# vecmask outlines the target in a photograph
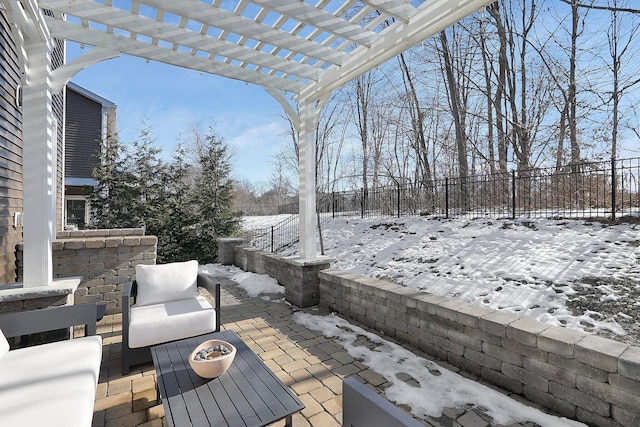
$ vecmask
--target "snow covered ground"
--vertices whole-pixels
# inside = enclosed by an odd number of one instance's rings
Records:
[[[335,260],[331,266],[352,272],[391,281],[439,295],[449,296],[553,324],[600,334],[629,343],[640,344],[640,263],[640,236],[637,224],[610,225],[582,220],[503,220],[429,219],[413,217],[392,219],[335,219],[321,225],[325,254]],[[274,217],[249,217],[244,224],[248,228],[258,228],[273,224]]]
[[[432,220],[421,218],[394,219],[336,219],[322,225],[325,254],[334,259],[333,266],[356,273],[388,280],[435,294],[453,297],[558,325],[600,334],[638,345],[640,341],[640,264],[638,224],[609,225],[581,220]],[[322,316],[297,311],[292,319],[307,328],[317,330],[341,343],[349,354],[385,377],[392,384],[384,392],[391,401],[411,407],[414,415],[438,417],[443,409],[468,405],[485,408],[494,421],[505,424],[530,420],[546,427],[575,426],[583,424],[545,414],[421,358],[336,316]],[[284,288],[269,276],[244,272],[234,267],[211,264],[200,268],[212,274],[231,278],[251,296],[269,300],[276,304],[284,303]],[[281,218],[253,217],[245,221],[245,227],[253,229],[275,225]]]

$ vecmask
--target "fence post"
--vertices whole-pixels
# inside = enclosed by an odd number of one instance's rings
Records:
[[[445,176],[445,216],[448,220],[449,216],[449,178]]]
[[[400,190],[400,185],[398,182],[397,187],[397,217],[400,218],[401,210],[401,205],[400,207],[401,201],[401,197],[400,193],[401,189]]]
[[[336,202],[335,197],[335,192],[332,192],[332,218],[336,219],[335,218],[335,206]]]
[[[612,220],[616,220],[616,202],[617,204],[616,195],[616,189],[617,185],[616,178],[617,178],[616,173],[615,159],[613,157],[611,160],[611,170],[612,176],[611,181],[612,185],[611,190],[612,217],[611,215]]]
[[[516,174],[515,170],[512,170],[512,219],[516,219]]]
[[[271,251],[273,254],[274,250],[274,226],[271,226]]]

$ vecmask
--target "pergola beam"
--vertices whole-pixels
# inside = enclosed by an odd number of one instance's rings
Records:
[[[318,81],[311,83],[299,93],[298,102],[304,102],[308,99],[318,99],[352,80],[363,73],[381,64],[448,27],[483,7],[493,2],[493,0],[430,0],[420,6],[420,12],[410,19],[408,23],[398,22],[392,25],[384,32],[384,36],[373,44],[370,49],[360,47],[351,52],[347,60],[339,67],[331,67],[323,73]]]
[[[254,0],[253,2],[263,7],[295,20],[323,30],[323,31],[368,47],[378,38],[377,34],[366,30],[359,26],[351,23],[300,0]]]
[[[259,24],[251,20],[227,11],[221,10],[196,0],[147,0],[148,5],[183,16],[198,22],[255,40],[259,41],[326,62],[339,65],[345,60],[346,54],[314,42],[288,34],[265,25]]]
[[[42,6],[61,13],[72,13],[79,18],[87,19],[111,28],[117,28],[133,34],[140,34],[154,39],[158,45],[156,37],[161,33],[163,41],[174,45],[173,51],[177,51],[175,46],[184,46],[194,52],[205,52],[213,56],[217,55],[239,61],[248,63],[308,79],[314,80],[318,78],[318,70],[313,67],[283,58],[215,38],[205,36],[197,32],[190,31],[182,27],[166,23],[140,15],[134,14],[100,4],[95,3],[91,8],[75,9],[71,10],[67,2],[44,1]],[[65,4],[60,7],[61,2]]]
[[[267,86],[295,93],[304,87],[304,83],[298,81],[285,79],[265,73],[243,68],[236,67],[232,65],[187,53],[173,51],[172,49],[159,46],[154,46],[148,43],[113,34],[57,20],[50,17],[44,17],[53,35],[60,38],[112,50],[117,50],[124,53],[181,67],[205,72],[256,84],[260,86]]]

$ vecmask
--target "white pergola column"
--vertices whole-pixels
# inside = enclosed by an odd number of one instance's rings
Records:
[[[316,221],[316,186],[315,163],[316,154],[315,135],[317,116],[315,109],[316,102],[305,100],[299,106],[299,162],[299,214],[300,234],[299,238],[300,258],[307,260],[316,259],[316,241],[315,237]]]
[[[23,245],[24,249],[23,278],[23,287],[47,286],[51,284],[53,279],[52,256],[52,242],[55,231],[55,168],[52,105],[52,95],[50,79],[51,73],[51,41],[46,37],[34,37],[37,31],[33,31],[24,41],[23,47],[26,55],[25,75],[23,82],[22,108],[23,128],[23,198],[24,202],[23,221]]]

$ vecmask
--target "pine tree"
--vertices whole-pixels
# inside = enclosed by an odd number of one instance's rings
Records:
[[[157,232],[158,242],[158,262],[162,263],[198,259],[197,254],[191,243],[198,218],[190,202],[193,185],[193,168],[184,162],[185,154],[183,147],[178,147],[173,162],[168,165],[166,172],[162,174],[164,193],[163,209],[164,215],[163,228]]]
[[[145,126],[140,132],[138,140],[134,141],[126,162],[128,170],[132,171],[132,195],[136,197],[131,208],[133,222],[144,228],[147,235],[158,235],[164,227],[165,219],[167,213],[165,203],[166,181],[164,177],[166,164],[160,159],[161,149],[154,146],[155,139],[151,137],[151,129]]]
[[[136,220],[133,213],[137,204],[137,195],[134,189],[134,175],[128,170],[127,163],[128,154],[126,148],[120,144],[117,135],[111,135],[101,142],[101,150],[99,156],[99,164],[93,171],[93,176],[97,183],[90,193],[91,206],[93,211],[94,225],[99,228],[119,228],[136,227],[140,225]]]
[[[209,133],[204,139],[204,143],[198,153],[198,163],[199,169],[195,177],[192,195],[192,202],[198,217],[198,222],[195,226],[193,246],[198,252],[198,259],[202,262],[215,262],[217,255],[216,238],[230,236],[239,229],[240,219],[240,214],[233,209],[233,196],[234,192],[233,183],[230,178],[231,167],[229,150],[210,128]]]
[[[97,226],[101,228],[115,228],[144,227],[147,235],[158,236],[158,263],[195,259],[202,263],[216,262],[217,257],[216,238],[233,235],[239,228],[240,214],[233,209],[233,183],[230,179],[230,155],[227,148],[211,129],[209,135],[203,138],[197,135],[196,148],[189,153],[181,147],[177,149],[173,161],[167,164],[160,159],[161,150],[155,147],[150,128],[143,128],[138,140],[133,142],[130,149],[122,146],[116,138],[111,138],[103,144],[99,165],[94,171],[94,177],[98,182],[91,196]],[[195,164],[187,164],[184,159],[192,157]]]

